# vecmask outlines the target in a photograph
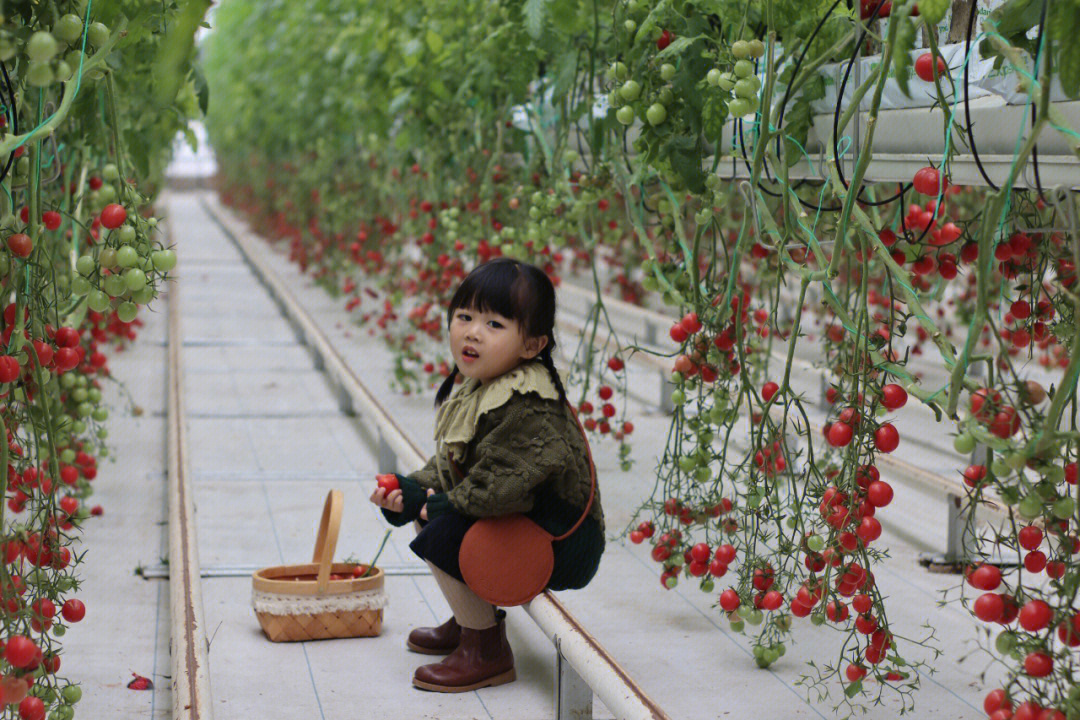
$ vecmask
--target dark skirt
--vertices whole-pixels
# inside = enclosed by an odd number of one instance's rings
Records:
[[[605,539],[595,519],[589,516],[572,535],[553,544],[554,568],[546,589],[553,590],[579,589],[586,586],[596,574],[605,543]],[[430,521],[418,520],[422,528],[410,543],[410,547],[417,556],[431,563],[452,577],[463,582],[459,562],[459,550],[466,532],[476,520],[452,510]],[[566,532],[580,516],[580,510],[570,522],[552,520],[550,514],[543,522],[533,515],[541,508],[535,508],[528,516],[556,536]],[[570,513],[562,512],[563,519]]]

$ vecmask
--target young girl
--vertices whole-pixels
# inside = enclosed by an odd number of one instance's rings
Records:
[[[496,258],[470,271],[452,298],[448,311],[450,347],[456,365],[437,393],[436,453],[421,470],[409,476],[398,475],[399,488],[388,493],[378,487],[371,497],[393,526],[415,521],[417,535],[409,547],[427,562],[454,615],[439,627],[413,629],[407,647],[419,653],[448,656],[441,662],[418,667],[412,683],[419,688],[444,692],[460,692],[514,681],[514,658],[505,636],[505,613],[480,598],[463,582],[457,558],[464,534],[477,518],[521,512],[556,537],[570,530],[586,510],[591,484],[588,448],[552,360],[555,294],[551,281],[540,268],[508,258]],[[587,518],[570,537],[553,543],[554,567],[547,589],[580,589],[594,577],[605,545],[603,514],[598,486]],[[466,378],[459,390],[447,400],[459,372]]]

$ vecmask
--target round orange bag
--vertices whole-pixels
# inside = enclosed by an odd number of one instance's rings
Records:
[[[554,559],[552,543],[570,536],[587,517],[595,494],[596,475],[590,446],[573,407],[567,402],[584,439],[589,459],[591,480],[590,495],[584,512],[572,528],[561,536],[555,537],[521,513],[478,519],[466,532],[459,551],[459,565],[464,582],[481,598],[494,605],[507,607],[525,604],[544,591],[553,571]],[[451,459],[452,466],[461,473]]]

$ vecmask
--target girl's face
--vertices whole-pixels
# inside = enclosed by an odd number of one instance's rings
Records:
[[[525,339],[519,323],[494,312],[486,312],[462,307],[455,310],[450,327],[450,341],[452,354],[459,370],[466,377],[477,379],[483,384],[511,370],[521,362],[535,357],[547,344],[547,337]],[[465,353],[466,347],[475,352]]]

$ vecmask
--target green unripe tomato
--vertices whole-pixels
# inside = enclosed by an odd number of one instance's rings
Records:
[[[669,63],[663,63],[660,68],[660,74],[663,81],[670,81],[675,76],[676,72],[675,66]]]
[[[117,165],[114,163],[107,163],[102,169],[102,176],[105,181],[112,182],[118,181],[120,177]]]
[[[991,464],[991,470],[994,475],[999,478],[1005,478],[1012,474],[1012,468],[999,456],[994,458]]]
[[[797,519],[793,516],[789,516],[785,521],[785,526],[789,529],[794,529],[797,525]],[[778,498],[774,496],[773,500],[778,503]]]
[[[83,53],[78,49],[73,49],[65,55],[64,62],[70,66],[73,72],[77,71],[80,67],[80,65],[83,60]]]
[[[10,269],[10,257],[6,254],[0,254],[0,276],[6,276]]]
[[[135,266],[139,259],[138,254],[134,247],[127,245],[122,245],[116,253],[116,261],[120,268],[130,268]]]
[[[29,164],[29,157],[26,155],[22,155],[16,162],[15,166],[17,175],[24,176],[28,174],[30,165]]]
[[[108,410],[103,407],[97,407],[92,411],[91,415],[94,420],[98,422],[104,422],[108,417]]]
[[[61,375],[59,380],[60,384],[63,389],[70,389],[76,386],[76,378],[74,374],[70,373],[66,373]]]
[[[1053,503],[1052,511],[1055,517],[1062,520],[1072,517],[1075,511],[1075,500],[1071,497],[1064,497]]]
[[[1026,519],[1031,520],[1040,516],[1043,510],[1044,504],[1041,498],[1034,494],[1025,497],[1021,500],[1018,506],[1018,511],[1020,515]]]
[[[655,103],[650,106],[646,112],[646,118],[650,125],[655,126],[662,124],[666,120],[667,114],[666,108],[661,103]]]
[[[53,67],[53,71],[54,77],[57,82],[67,82],[72,76],[73,70],[69,64],[62,60],[58,60]]]
[[[32,62],[42,63],[46,63],[54,57],[60,47],[52,34],[46,31],[37,31],[32,35],[27,43],[26,50],[27,55]]]
[[[747,78],[754,74],[754,64],[747,60],[738,60],[734,66],[734,74],[739,78]]]
[[[676,389],[671,394],[671,401],[674,406],[682,406],[685,402],[685,395],[682,390]]]
[[[712,471],[706,466],[702,465],[697,468],[694,473],[694,478],[697,483],[706,483],[712,480]]]
[[[123,322],[130,322],[134,320],[138,313],[138,307],[134,302],[126,301],[119,304],[117,308],[117,317]]]
[[[729,92],[733,89],[737,80],[733,73],[726,72],[721,74],[720,78],[718,82],[718,87],[723,90]]]
[[[706,75],[706,80],[709,85],[713,87],[719,86],[722,74],[720,70],[716,68],[711,68]]]
[[[737,60],[742,60],[750,56],[750,46],[748,42],[743,40],[737,40],[732,44],[731,49],[733,55]]]
[[[1056,487],[1051,483],[1047,481],[1041,481],[1036,486],[1036,492],[1044,502],[1050,502],[1056,500],[1058,496]]]
[[[732,631],[737,632],[742,632],[745,626],[745,624],[743,620],[737,618],[737,616],[734,618],[729,618],[729,624]]]
[[[774,648],[770,648],[765,651],[763,659],[769,665],[773,664],[778,660],[780,655],[779,651]]]
[[[123,273],[124,282],[127,288],[133,292],[139,291],[146,286],[147,280],[145,273],[140,268],[130,268]]]
[[[125,244],[130,244],[136,240],[136,230],[131,224],[123,224],[118,230],[118,235],[121,242]]]
[[[40,63],[31,61],[26,72],[26,79],[29,84],[35,87],[46,87],[50,85],[54,82],[54,74],[52,68],[46,63]]]
[[[145,305],[152,301],[155,297],[155,291],[152,285],[147,285],[141,289],[134,291],[131,298],[134,303],[141,305]]]
[[[89,25],[87,32],[87,39],[89,44],[98,49],[108,42],[109,36],[109,28],[101,22],[94,22]]]
[[[118,297],[127,289],[123,279],[120,275],[113,274],[106,277],[102,284],[103,290],[111,297]]]
[[[959,453],[966,455],[974,451],[976,444],[975,439],[970,435],[965,433],[956,436],[953,443],[954,449]]]
[[[61,40],[70,44],[81,37],[83,29],[83,23],[79,16],[69,13],[61,17],[57,22],[53,29],[53,34]]]
[[[85,402],[88,398],[88,392],[86,388],[80,388],[73,389],[71,396],[72,400],[76,402]]]
[[[754,83],[751,78],[744,78],[737,81],[735,85],[734,91],[737,98],[742,98],[749,99],[756,96],[757,90]]]
[[[1009,653],[1016,647],[1018,639],[1014,632],[1007,630],[1000,633],[995,640],[995,646],[998,652],[1004,655]]]
[[[76,269],[79,274],[85,277],[90,276],[96,269],[96,263],[91,255],[81,255],[76,262]]]
[[[628,19],[624,21],[624,28],[628,34],[632,34],[636,31],[637,27],[636,21],[632,19]]]
[[[635,116],[632,106],[627,105],[617,109],[616,116],[617,121],[623,125],[629,125],[633,123]]]
[[[60,452],[60,457],[61,461],[67,464],[71,464],[75,460],[76,456],[76,452],[71,448],[67,448]]]
[[[749,100],[739,97],[741,98],[736,98],[728,103],[729,114],[735,118],[740,118],[746,115],[750,112],[751,105]]]
[[[114,248],[106,247],[99,254],[98,259],[102,267],[107,268],[111,270],[117,267],[117,250]]]
[[[823,537],[819,535],[812,535],[807,540],[807,545],[810,550],[816,553],[821,553],[825,546],[825,541]]]
[[[659,102],[666,106],[671,104],[674,100],[673,91],[668,87],[664,87],[659,91],[658,96]]]
[[[710,593],[714,590],[715,583],[711,578],[705,577],[700,585],[700,588],[703,592]]]
[[[107,428],[101,426],[95,433],[96,437],[100,439],[106,439],[109,434]]]
[[[765,53],[765,45],[760,39],[754,39],[748,42],[750,58],[761,58]]]
[[[616,80],[625,80],[628,76],[628,69],[626,65],[622,62],[616,62],[613,66],[614,73]]]
[[[93,287],[89,281],[81,276],[77,276],[71,280],[71,290],[72,294],[81,297],[86,295]]]
[[[632,79],[627,81],[619,88],[619,93],[623,100],[628,102],[632,102],[640,96],[641,88],[640,83]]]

